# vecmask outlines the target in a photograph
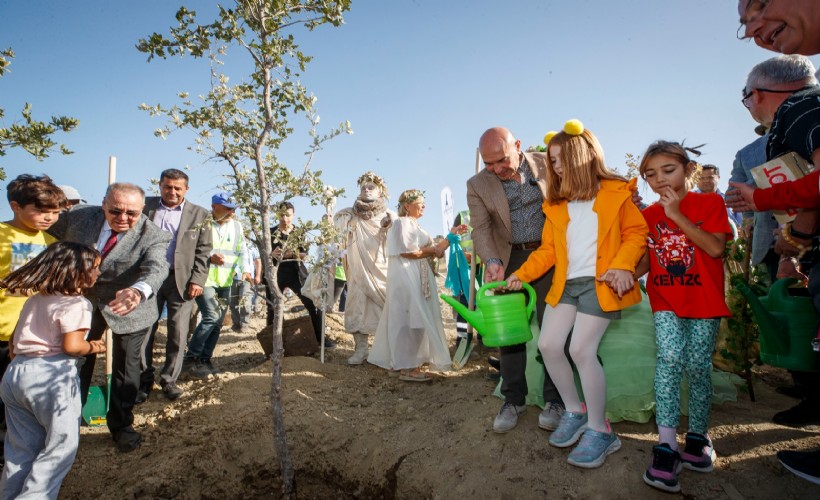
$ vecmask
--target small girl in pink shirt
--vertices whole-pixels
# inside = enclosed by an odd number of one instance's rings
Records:
[[[0,498],[28,497],[56,499],[62,482],[71,467],[78,448],[81,408],[77,362],[81,356],[105,351],[104,342],[84,340],[91,323],[92,305],[82,294],[84,289],[92,287],[99,276],[100,254],[96,249],[78,243],[56,242],[29,262],[0,281],[0,287],[11,293],[30,295],[23,308],[9,346],[12,360],[0,384],[0,396],[5,404],[7,431],[5,438],[5,463],[0,480]]]

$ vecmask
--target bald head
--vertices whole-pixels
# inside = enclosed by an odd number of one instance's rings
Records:
[[[479,143],[479,148],[480,150],[490,146],[499,147],[504,143],[508,142],[513,143],[515,142],[514,136],[509,129],[502,127],[496,127],[486,130],[481,137]]]
[[[494,127],[484,132],[481,137],[479,143],[479,150],[486,168],[497,176],[502,180],[509,180],[516,176],[520,163],[520,141],[516,140],[512,133],[507,129],[503,127]]]

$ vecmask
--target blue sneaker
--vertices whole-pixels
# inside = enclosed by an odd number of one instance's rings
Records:
[[[565,411],[561,417],[558,426],[549,438],[549,444],[556,447],[563,448],[571,446],[577,442],[583,432],[586,430],[588,421],[586,412],[580,413]]]
[[[604,462],[606,456],[619,450],[621,446],[621,442],[613,431],[608,433],[596,431],[592,429],[587,429],[583,434],[578,445],[569,455],[567,460],[569,464],[588,469],[600,467]]]

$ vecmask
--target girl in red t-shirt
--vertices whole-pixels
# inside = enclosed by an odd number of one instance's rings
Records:
[[[659,430],[659,444],[653,448],[651,462],[644,475],[644,482],[663,491],[680,492],[677,475],[682,467],[701,472],[711,472],[716,455],[707,432],[711,401],[711,358],[721,318],[729,315],[724,293],[723,255],[727,240],[732,234],[723,199],[716,193],[689,193],[699,171],[698,165],[690,159],[687,151],[698,152],[673,142],[658,141],[650,145],[643,157],[639,169],[640,175],[661,198],[642,212],[650,229],[646,254],[639,265],[635,275],[640,276],[648,270],[647,291],[653,312],[658,351],[655,379],[656,419]],[[677,431],[680,412],[680,384],[683,371],[689,382],[689,431],[686,435],[684,451],[678,452]]]

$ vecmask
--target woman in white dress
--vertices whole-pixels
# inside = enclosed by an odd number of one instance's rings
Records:
[[[393,374],[399,374],[400,381],[425,382],[431,380],[430,376],[422,370],[423,364],[429,364],[432,370],[441,371],[450,369],[451,359],[442,321],[436,280],[428,259],[437,256],[441,257],[450,244],[446,239],[436,244],[427,232],[419,226],[418,219],[423,216],[425,206],[423,192],[416,190],[407,190],[399,198],[398,210],[399,218],[394,222],[387,235],[388,270],[386,300],[368,359],[371,363],[389,370]],[[462,234],[467,229],[464,224],[450,229],[454,234]]]

